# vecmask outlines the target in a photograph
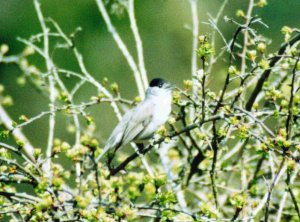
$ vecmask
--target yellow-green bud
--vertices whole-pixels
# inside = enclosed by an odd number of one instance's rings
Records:
[[[42,193],[41,200],[37,203],[36,208],[39,212],[40,211],[50,208],[53,203],[53,201],[51,195],[48,193],[44,193],[43,195]]]
[[[211,91],[209,91],[208,93],[207,91],[207,96],[212,98],[214,100],[216,97],[216,93]]]
[[[165,137],[164,142],[166,143],[170,143],[171,139],[170,137]]]
[[[177,150],[173,149],[169,149],[168,154],[169,159],[172,160],[177,160],[179,158],[179,154]]]
[[[26,78],[23,76],[19,76],[21,77],[18,77],[16,81],[19,86],[24,86],[26,83]]]
[[[231,75],[235,75],[239,73],[239,72],[235,66],[231,65],[228,69],[228,73]]]
[[[61,140],[57,138],[55,138],[53,142],[54,146],[57,146],[61,144]]]
[[[196,137],[200,140],[205,140],[206,139],[206,135],[205,134],[201,132],[197,132],[196,135]]]
[[[72,124],[71,124],[67,126],[67,131],[70,133],[75,133],[76,129],[76,127]]]
[[[193,85],[193,82],[190,80],[184,80],[183,84],[184,83],[185,90],[191,90]]]
[[[297,56],[299,53],[299,52],[296,47],[294,47],[290,49],[290,52],[292,56],[297,57]]]
[[[300,70],[300,62],[298,62],[296,68],[298,70]]]
[[[164,125],[162,126],[157,130],[157,134],[162,135],[160,136],[165,136],[167,134],[167,130],[165,126]]]
[[[288,70],[290,66],[288,62],[285,62],[281,64],[281,68],[285,70]]]
[[[247,53],[250,60],[253,61],[256,59],[257,54],[256,50],[249,50],[251,51],[247,51],[249,52]]]
[[[2,55],[6,54],[9,50],[9,46],[6,44],[2,44],[0,47],[0,52]]]
[[[292,142],[291,144],[291,141],[286,140],[283,142],[283,146],[287,148],[291,146]]]
[[[238,89],[238,94],[241,94],[245,89],[246,88],[240,87]]]
[[[180,101],[180,93],[178,91],[174,91],[173,94],[173,103],[178,104]]]
[[[70,144],[66,142],[64,142],[61,144],[61,148],[63,152],[65,152],[71,148]]]
[[[297,164],[296,163],[294,160],[289,159],[287,162],[288,168],[290,170],[294,170]]]
[[[99,142],[95,139],[92,139],[89,144],[89,147],[94,148],[92,149],[96,149],[99,145]]]
[[[117,83],[112,83],[110,87],[111,87],[111,89],[114,93],[118,93],[119,91],[119,87]]]
[[[52,182],[53,186],[57,188],[58,189],[60,189],[64,183],[64,180],[60,177],[54,177],[52,180]]]
[[[230,117],[229,120],[232,125],[238,125],[239,124],[239,120],[235,117]]]
[[[14,104],[13,100],[11,96],[8,95],[6,96],[2,99],[2,105],[5,106],[12,106]]]
[[[135,104],[136,103],[140,103],[142,99],[141,98],[140,96],[136,96],[134,99]]]
[[[237,208],[241,209],[241,207],[242,209],[246,201],[246,195],[244,194],[235,193],[237,194],[233,194],[233,195],[229,200],[231,204]]]
[[[280,106],[283,107],[287,107],[289,103],[288,102],[288,101],[284,99],[282,100],[281,101]]]
[[[267,0],[259,0],[259,2],[257,4],[258,7],[263,7],[267,5]]]
[[[293,31],[293,29],[288,26],[283,26],[281,30],[282,33],[285,34],[291,34]]]
[[[94,122],[93,117],[89,116],[85,116],[86,121],[88,125],[95,123]]]
[[[28,119],[25,115],[21,115],[19,118],[19,120],[24,121],[24,122],[28,121]]]
[[[206,36],[202,35],[200,35],[199,38],[198,38],[200,43],[204,43],[206,40]]]
[[[37,69],[38,68],[33,65],[31,65],[28,67],[28,71],[33,74],[39,74],[39,70]]]
[[[266,48],[267,48],[265,43],[264,42],[260,42],[259,44],[258,42],[257,49],[260,53],[265,53],[266,52]]]
[[[33,154],[35,158],[38,158],[41,154],[41,149],[39,148],[35,148]]]
[[[92,96],[90,99],[93,101],[97,102],[99,99],[100,98],[96,96]]]
[[[31,55],[35,53],[35,51],[33,47],[29,46],[28,46],[24,49],[23,54],[26,56]]]
[[[8,169],[8,167],[3,165],[4,166],[0,166],[0,172],[1,174],[5,173]]]
[[[269,61],[265,59],[263,59],[258,63],[260,64],[258,64],[261,69],[268,69],[269,67]]]
[[[160,174],[156,176],[155,175],[154,182],[154,183],[156,187],[160,187],[166,184],[167,182],[167,178],[165,174]]]
[[[4,92],[5,88],[1,83],[0,85],[0,94],[2,94]]]
[[[102,82],[104,86],[105,85],[108,83],[108,78],[106,77],[104,77]]]
[[[75,195],[75,199],[76,201],[78,206],[83,209],[87,208],[87,206],[88,206],[90,202],[90,198],[89,198],[85,196],[81,196],[77,195],[76,197]]]
[[[238,9],[236,12],[236,16],[239,17],[245,17],[245,14],[243,10],[242,9]]]
[[[176,121],[177,120],[173,117],[170,117],[168,120],[169,125],[170,124],[174,124]]]
[[[19,147],[23,148],[25,145],[25,143],[23,141],[19,140],[16,141],[16,142]]]

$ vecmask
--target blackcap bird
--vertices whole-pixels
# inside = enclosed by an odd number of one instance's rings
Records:
[[[115,151],[119,148],[133,141],[140,141],[149,139],[153,136],[154,132],[158,130],[167,120],[171,111],[172,97],[172,90],[175,86],[160,78],[154,78],[150,83],[146,93],[145,99],[135,107],[127,112],[120,121],[115,128],[107,141],[103,150],[100,155],[96,159],[96,163],[100,160],[107,151],[111,149]]]

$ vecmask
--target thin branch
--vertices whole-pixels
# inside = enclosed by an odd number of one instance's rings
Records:
[[[193,87],[193,95],[196,95],[197,93],[197,89],[195,81],[198,81],[193,78],[196,74],[197,70],[197,52],[198,44],[199,28],[199,24],[197,0],[189,0],[189,2],[191,10],[193,26],[192,33],[193,39],[192,48],[191,67],[191,76],[194,82]]]
[[[288,114],[286,122],[286,130],[287,138],[285,139],[290,139],[292,136],[292,127],[291,127],[293,123],[293,110],[294,96],[296,92],[295,91],[295,83],[296,71],[299,61],[300,57],[300,53],[297,58],[294,66],[292,72],[292,78],[290,88],[291,86],[290,93],[290,98],[288,108]]]
[[[255,218],[255,217],[265,206],[269,197],[270,193],[269,192],[264,195],[264,196],[261,200],[258,206],[250,213],[253,218]],[[276,178],[276,180],[274,177],[273,183],[272,181],[273,187],[277,184],[279,180],[286,170],[286,164],[284,164],[280,171],[278,171],[279,173]]]
[[[295,208],[295,210],[297,214],[299,221],[300,219],[300,212],[298,204],[298,202],[293,191],[291,187],[291,175],[290,175],[291,173],[289,169],[287,172],[287,177],[286,182],[288,189],[288,191],[290,195]]]
[[[49,125],[48,142],[46,152],[46,161],[43,167],[48,177],[50,178],[52,177],[51,166],[51,160],[53,141],[54,139],[55,121],[54,106],[56,94],[55,83],[52,75],[49,75],[48,79],[49,83],[50,95],[50,110],[54,112],[50,114],[49,121]],[[46,64],[48,72],[52,72],[52,71],[54,67],[49,55],[49,39],[48,35],[49,31],[47,27],[46,26],[44,18],[41,9],[39,0],[34,0],[34,4],[36,12],[38,16],[39,21],[44,34],[43,38],[44,42],[44,54],[46,62]]]
[[[229,1],[230,0],[224,0],[215,18],[213,19],[212,20],[213,24],[212,27],[214,28],[213,31],[211,41],[212,48],[215,49],[216,43],[216,31],[220,34],[226,46],[227,44],[227,43],[224,37],[221,32],[218,28],[217,25],[224,10]],[[208,68],[207,73],[211,73],[212,67],[213,69],[213,65],[217,60],[219,58],[221,58],[218,55],[217,59],[214,54],[210,57],[209,65]],[[229,46],[228,49],[230,48]]]
[[[159,154],[161,161],[167,176],[168,182],[172,188],[175,194],[176,194],[177,200],[179,204],[182,211],[184,211],[188,212],[187,205],[184,194],[183,190],[181,189],[181,185],[179,184],[174,183],[174,177],[171,166],[171,163],[168,157],[168,149],[177,144],[172,143],[166,144],[168,143],[163,143],[161,146]]]
[[[139,68],[141,76],[143,83],[144,89],[147,89],[148,85],[148,79],[144,62],[143,50],[142,41],[139,33],[138,28],[136,21],[135,15],[134,4],[134,0],[129,0],[128,3],[128,10],[131,27],[133,34],[135,39],[138,57],[139,64]]]
[[[274,178],[275,179],[273,179],[268,191],[267,196],[265,210],[265,214],[264,221],[266,222],[270,221],[268,220],[269,218],[269,208],[272,192],[277,182],[282,174],[281,172],[284,171],[284,167],[285,159],[283,156],[283,158],[278,169],[278,171]]]
[[[24,154],[21,152],[22,151],[14,147],[4,143],[0,142],[0,146],[6,149],[11,151],[20,156],[25,160],[28,162],[33,164],[34,166],[35,164],[35,162],[34,162],[25,155],[27,154]],[[38,168],[35,169],[39,170]]]
[[[255,87],[246,104],[245,108],[247,111],[251,111],[253,105],[258,95],[261,91],[263,87],[264,82],[267,81],[268,78],[271,73],[273,67],[281,60],[282,56],[285,52],[287,48],[292,46],[299,41],[300,41],[300,33],[299,33],[296,35],[289,41],[280,47],[280,48],[276,56],[272,58],[272,59],[269,64],[269,66],[270,68],[265,70],[257,82]]]
[[[248,45],[249,38],[249,34],[248,29],[245,29],[244,32],[243,49],[241,56],[242,61],[241,64],[241,74],[244,74],[246,69],[246,56]],[[249,3],[247,12],[246,17],[246,24],[249,24],[254,6],[254,0],[250,0]]]
[[[102,15],[108,29],[121,51],[133,72],[134,74],[134,78],[135,78],[139,94],[139,95],[142,99],[144,98],[145,88],[144,90],[142,79],[136,64],[132,56],[128,50],[125,44],[116,30],[111,21],[107,11],[104,5],[103,0],[96,0],[97,5],[101,14]]]
[[[12,131],[13,136],[18,140],[22,141],[24,144],[24,146],[22,147],[26,156],[34,163],[36,162],[36,161],[33,155],[34,149],[34,148],[26,137],[22,132],[20,129],[15,129],[17,130]],[[12,130],[13,128],[13,121],[1,105],[0,106],[0,119],[1,121],[8,130]]]
[[[184,128],[177,132],[173,132],[168,135],[169,138],[172,138],[177,136],[181,134],[194,129],[198,127],[207,122],[213,121],[217,119],[219,119],[222,117],[219,115],[214,115],[216,116],[211,116],[211,117],[205,120],[203,120],[199,123],[195,123],[188,126]],[[136,159],[139,155],[138,153],[133,153],[132,155],[127,158],[119,165],[116,168],[110,169],[110,173],[109,176],[111,176],[115,175],[126,167],[132,160]],[[141,150],[140,151],[139,153],[144,155],[145,154],[149,152],[153,147],[155,145],[159,144],[163,142],[165,138],[161,138],[161,139],[153,142],[155,143],[149,145],[145,148]]]
[[[93,85],[98,88],[99,91],[103,93],[107,97],[112,99],[113,97],[109,91],[90,74],[87,69],[84,63],[83,58],[83,57],[74,44],[71,39],[67,37],[67,36],[62,30],[60,27],[54,20],[50,19],[54,26],[57,30],[58,32],[66,42],[71,49],[72,49],[79,66],[81,71],[82,72],[84,76],[78,73],[67,70],[61,69],[57,69],[60,71],[58,72],[63,72],[67,74],[71,74],[76,76],[82,80],[88,81],[89,82]],[[122,116],[118,107],[115,102],[115,101],[112,100],[111,105],[118,119],[120,120]]]

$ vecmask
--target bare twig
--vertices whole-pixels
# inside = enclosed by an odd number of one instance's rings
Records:
[[[199,26],[198,11],[197,6],[198,8],[197,1],[198,0],[189,0],[190,8],[191,6],[192,18],[193,25],[192,34],[193,38],[192,49],[191,68],[191,75],[193,79],[194,84],[193,85],[193,94],[196,95],[197,91],[197,86],[195,82],[196,81],[194,77],[196,76],[197,68],[197,53],[196,51],[198,47]],[[191,119],[193,119],[192,117]]]
[[[34,149],[34,148],[31,144],[27,138],[22,132],[20,129],[17,129],[12,132],[12,133],[15,138],[23,143],[24,143],[23,149],[26,156],[34,163],[36,161],[33,155]],[[13,128],[13,121],[1,105],[0,106],[0,119],[1,121],[8,130],[12,130]]]
[[[45,57],[47,70],[48,72],[52,72],[54,67],[49,55],[49,40],[48,35],[49,31],[47,27],[46,26],[44,18],[41,10],[40,3],[38,0],[34,0],[34,4],[36,12],[38,16],[39,21],[44,34],[44,40],[44,46],[43,53]],[[50,114],[49,121],[49,128],[48,141],[46,153],[46,157],[47,159],[44,165],[44,169],[48,177],[51,178],[52,176],[50,168],[51,168],[51,160],[53,141],[54,137],[55,123],[55,116],[54,112]],[[54,106],[56,94],[55,83],[52,75],[49,75],[48,79],[49,83],[50,95],[50,107],[51,111],[54,111]]]
[[[135,78],[140,98],[144,98],[144,94],[145,90],[143,86],[143,84],[140,73],[134,60],[120,36],[116,29],[113,25],[108,14],[104,4],[102,0],[96,0],[97,5],[102,16],[107,26],[108,30],[112,35],[114,39],[121,51],[133,72],[134,74],[134,78]]]
[[[257,82],[254,90],[253,90],[251,95],[246,104],[245,108],[247,111],[251,111],[253,105],[258,95],[261,91],[264,83],[268,78],[271,73],[272,69],[280,60],[288,47],[292,46],[299,41],[300,41],[300,33],[299,33],[296,35],[289,41],[280,47],[280,48],[276,56],[271,60],[269,64],[270,68],[265,70]]]
[[[135,39],[138,57],[139,64],[139,68],[141,76],[143,83],[144,89],[147,89],[148,85],[148,79],[144,62],[143,50],[142,41],[139,33],[138,28],[136,21],[135,15],[134,4],[134,0],[129,0],[128,3],[128,7],[129,17],[131,25],[131,28]]]

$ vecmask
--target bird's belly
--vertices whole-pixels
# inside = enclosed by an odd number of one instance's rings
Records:
[[[151,138],[156,130],[159,128],[153,125],[154,124],[149,124],[143,131],[135,140],[146,140]]]
[[[155,106],[155,109],[152,121],[148,125],[138,137],[137,139],[140,140],[144,140],[149,139],[153,136],[154,132],[158,130],[158,128],[164,124],[167,120],[170,114],[171,110],[171,105],[166,106],[162,105],[158,105],[160,106]]]
[[[171,103],[162,103],[164,104],[157,105],[155,109],[153,120],[154,123],[156,123],[156,127],[159,127],[164,124],[167,120],[171,112]]]

